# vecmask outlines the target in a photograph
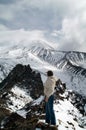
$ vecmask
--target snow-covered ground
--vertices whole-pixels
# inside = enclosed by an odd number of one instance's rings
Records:
[[[63,101],[61,100],[58,101],[57,99],[55,104],[54,102],[54,108],[56,119],[56,125],[58,126],[58,130],[84,130],[86,129],[86,125],[84,125],[84,129],[83,127],[82,129],[79,125],[80,121],[83,117],[80,113],[76,108],[76,107],[73,106],[69,100],[65,99]],[[17,113],[25,118],[26,118],[26,114],[28,113],[24,110],[18,110]],[[40,104],[41,101],[43,100],[43,96],[40,97],[40,98],[34,101],[33,105]],[[45,122],[45,120],[38,120],[41,122]],[[40,130],[40,128],[36,128],[36,130]],[[86,119],[85,121],[84,119],[84,124],[86,123]],[[66,92],[64,95],[65,97]],[[85,119],[85,117],[83,118]]]
[[[9,99],[9,101],[7,103],[9,109],[13,112],[15,112],[15,111],[20,109],[24,107],[25,105],[33,100],[29,95],[26,90],[22,89],[17,86],[14,86],[11,91],[13,93],[8,95]]]

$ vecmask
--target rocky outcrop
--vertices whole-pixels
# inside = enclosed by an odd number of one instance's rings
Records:
[[[17,64],[19,65],[16,65],[13,69],[8,75],[0,84],[1,91],[2,93],[2,97],[5,97],[12,87],[17,84],[19,86],[22,88],[23,86],[23,88],[27,88],[29,93],[30,93],[30,96],[35,99],[39,97],[39,96],[43,94],[43,84],[41,78],[40,73],[38,73],[38,72],[31,69],[29,65],[25,66],[27,65]],[[6,95],[3,94],[3,92],[6,92]]]
[[[86,112],[85,108],[86,102],[86,97],[81,95],[78,93],[74,91],[68,91],[67,99],[70,98],[71,99],[71,103],[79,110],[82,115],[83,113],[83,116],[86,116]]]
[[[38,73],[38,72],[31,69],[29,65],[25,66],[27,65],[17,64],[19,65],[16,65],[13,69],[8,75],[0,84],[0,120],[1,128],[3,128],[3,124],[5,128],[9,130],[12,129],[17,128],[17,130],[22,128],[23,127],[24,127],[23,121],[24,123],[25,121],[25,125],[27,121],[29,123],[27,120],[20,116],[16,113],[12,113],[11,111],[7,109],[8,105],[7,107],[8,102],[12,105],[13,105],[11,101],[10,103],[9,96],[10,95],[15,97],[11,91],[12,88],[16,85],[22,89],[23,87],[23,89],[27,89],[28,96],[29,94],[33,99],[33,100],[37,99],[41,95],[43,95],[43,84],[42,82],[40,73]],[[31,118],[30,119],[31,121]],[[18,123],[20,124],[17,124]],[[21,128],[20,127],[21,125]]]

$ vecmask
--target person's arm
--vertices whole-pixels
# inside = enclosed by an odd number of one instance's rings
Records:
[[[48,102],[48,98],[46,94],[47,92],[46,84],[44,82],[44,93],[45,99],[44,97],[45,102]]]
[[[47,92],[48,91],[45,85],[44,90],[45,102],[48,102],[48,99]]]

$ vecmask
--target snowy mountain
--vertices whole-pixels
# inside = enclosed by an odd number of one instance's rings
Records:
[[[26,43],[24,42],[20,44],[14,46],[12,45],[8,47],[1,47],[0,50],[0,81],[2,81],[12,69],[15,65],[20,63],[21,64],[25,65],[30,64],[31,66],[31,67],[44,73],[46,71],[49,69],[52,69],[55,73],[55,74],[59,79],[60,77],[62,81],[66,83],[68,89],[76,90],[77,91],[85,95],[86,93],[85,85],[86,83],[86,78],[85,80],[86,74],[86,53],[80,52],[71,52],[59,51],[55,50],[52,46],[45,42],[40,40],[41,41],[31,41],[30,43]]]
[[[85,86],[86,82],[86,53],[80,52],[71,52],[59,51],[55,50],[52,46],[45,42],[45,41],[38,40],[36,41],[32,41],[29,43],[25,43],[23,40],[22,43],[13,45],[5,46],[0,47],[0,105],[0,116],[1,114],[0,121],[0,128],[3,130],[4,128],[7,129],[23,129],[35,130],[33,129],[35,128],[31,127],[36,125],[37,121],[42,120],[40,121],[44,122],[44,118],[45,112],[44,113],[43,88],[43,84],[42,84],[45,80],[46,76],[45,72],[48,70],[53,70],[53,71],[56,77],[61,79],[64,84],[65,82],[67,88],[63,94],[60,94],[59,99],[58,98],[57,93],[56,95],[56,99],[54,105],[54,109],[55,111],[58,128],[58,130],[82,130],[86,129],[86,90]],[[34,125],[32,124],[35,123]]]

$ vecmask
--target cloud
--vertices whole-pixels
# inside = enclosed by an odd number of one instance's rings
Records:
[[[0,0],[0,4],[10,4],[14,3],[14,0]]]
[[[5,31],[9,30],[7,27],[2,24],[0,24],[0,31]]]
[[[0,4],[0,24],[2,20],[7,22],[4,23],[9,22],[9,25],[10,23],[13,18],[13,12],[12,14],[13,10],[12,12],[12,6],[11,8],[9,4],[9,6]]]
[[[23,0],[19,1],[15,0],[1,0],[0,3],[0,25],[1,30],[5,30],[5,28],[11,30],[18,30],[22,28],[24,28],[24,30],[39,30],[48,32],[44,35],[45,37],[48,41],[52,41],[52,43],[57,43],[58,48],[56,49],[61,50],[73,50],[86,51],[85,45],[86,43],[86,0],[43,0]]]
[[[10,43],[14,44],[12,43],[18,44],[22,44],[23,41],[24,43],[27,42],[27,43],[33,41],[37,40],[44,39],[44,34],[45,32],[37,30],[27,31],[23,29],[19,29],[21,30],[6,30],[0,31],[0,43],[4,43],[9,44],[7,43],[12,44]]]
[[[85,23],[86,23],[86,22],[86,21],[83,21],[82,18],[77,17],[74,19],[67,19],[67,18],[63,20],[62,27],[62,29],[58,31],[56,30],[50,35],[53,35],[56,39],[57,37],[57,40],[59,44],[59,48],[60,50],[71,51],[71,50],[74,51],[78,51],[76,50],[80,51],[84,51],[85,53],[86,49],[85,45],[86,41],[86,35],[85,30],[86,32],[85,27],[86,29],[86,24],[85,25],[84,23],[85,29],[83,26],[82,21]]]
[[[0,10],[1,14],[0,17],[5,20],[7,19],[8,20],[9,18],[9,24],[6,25],[10,28],[16,28],[14,29],[21,28],[22,28],[22,25],[24,28],[39,29],[37,28],[42,29],[50,29],[48,30],[55,28],[53,29],[58,28],[59,28],[60,25],[61,27],[62,20],[65,15],[70,14],[68,13],[72,11],[71,5],[71,1],[69,4],[68,0],[46,0],[48,1],[44,0],[28,0],[30,1],[26,0],[16,1],[12,4],[11,5],[9,0],[8,1],[4,0],[4,4],[2,5],[1,3],[1,7]],[[11,16],[12,18],[10,21]]]
[[[10,5],[10,0],[8,0],[8,2],[5,0],[4,0],[4,4],[2,8],[0,8],[1,15],[0,16],[0,17],[5,20],[7,19],[8,24],[7,25],[9,28],[14,29],[22,28],[22,27],[26,29],[43,29],[50,30],[61,29],[63,20],[66,18],[64,17],[72,17],[72,19],[78,15],[80,14],[80,12],[84,11],[83,8],[85,8],[86,3],[85,0],[82,1],[82,0],[49,0],[45,1],[47,0],[25,0],[17,1],[15,0],[13,4],[11,3]],[[8,21],[9,19],[9,23]],[[86,12],[86,9],[85,10]]]

